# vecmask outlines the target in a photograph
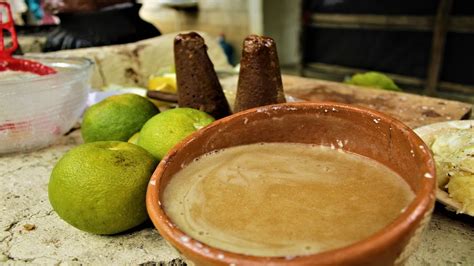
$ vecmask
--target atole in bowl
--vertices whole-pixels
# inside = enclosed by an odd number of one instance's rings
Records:
[[[150,181],[147,193],[147,209],[154,224],[162,236],[188,259],[199,265],[386,265],[403,263],[414,250],[432,213],[435,197],[435,168],[432,157],[426,145],[410,128],[393,118],[375,111],[343,104],[306,102],[271,105],[243,111],[217,121],[192,135],[174,147],[160,163]],[[387,218],[384,225],[367,235],[361,234],[348,243],[335,243],[329,238],[328,243],[309,242],[301,249],[294,249],[299,243],[330,234],[334,239],[343,238],[338,232],[355,235],[369,223],[374,223],[383,217]],[[397,176],[411,194],[405,205],[398,204],[397,193],[384,189],[378,191],[379,181],[390,175]],[[333,211],[318,203],[323,194],[323,200],[332,197],[339,203]],[[244,179],[235,174],[222,175],[214,174],[221,166],[229,168],[226,173],[243,173]],[[294,160],[300,154],[310,154],[313,148],[320,155]],[[244,174],[261,167],[268,169],[254,176]],[[314,214],[326,226],[322,230],[316,220],[307,218]],[[390,214],[386,212],[393,204],[397,209]],[[207,167],[192,168],[199,163],[207,163]],[[275,251],[288,250],[288,253],[272,253],[272,244]],[[376,175],[377,166],[387,172]],[[366,182],[358,185],[354,175]],[[272,149],[273,145],[283,145],[284,149]],[[331,175],[332,168],[342,175]],[[294,244],[282,248],[284,241]],[[359,171],[366,162],[370,166]],[[327,171],[323,179],[317,175]],[[273,173],[265,178],[265,171]],[[345,180],[355,183],[348,186]],[[247,146],[252,151],[241,150]],[[293,170],[303,172],[293,175]],[[365,204],[358,201],[365,197]],[[244,164],[239,158],[247,158]],[[322,191],[318,184],[325,185]]]

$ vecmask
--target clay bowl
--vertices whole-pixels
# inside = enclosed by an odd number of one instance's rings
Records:
[[[434,206],[435,196],[435,166],[428,148],[420,138],[407,126],[395,119],[372,110],[342,104],[330,103],[289,103],[262,107],[244,111],[219,120],[194,134],[174,147],[160,163],[150,181],[147,193],[147,210],[154,224],[162,236],[183,254],[188,259],[199,265],[298,265],[333,264],[383,265],[400,264],[409,256],[417,245],[423,228],[427,225]],[[327,145],[357,153],[376,160],[389,167],[405,179],[415,193],[415,198],[396,220],[378,232],[366,239],[345,247],[311,255],[291,257],[262,257],[250,256],[228,252],[211,247],[191,238],[177,228],[165,213],[161,205],[162,194],[173,175],[198,156],[217,149],[259,142],[290,142]]]

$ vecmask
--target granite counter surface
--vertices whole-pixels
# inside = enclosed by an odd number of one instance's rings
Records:
[[[178,253],[163,240],[151,223],[147,223],[138,228],[125,233],[113,236],[98,236],[80,231],[62,221],[53,210],[48,200],[47,187],[50,174],[54,165],[66,151],[81,143],[79,129],[62,138],[53,146],[34,152],[0,156],[0,196],[1,200],[0,229],[0,264],[14,264],[29,263],[53,265],[62,264],[141,264],[180,265],[184,264]],[[408,260],[407,265],[474,265],[474,218],[465,216],[456,215],[445,210],[442,205],[437,205],[433,217],[418,249]]]

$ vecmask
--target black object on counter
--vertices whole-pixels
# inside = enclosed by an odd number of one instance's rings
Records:
[[[136,4],[123,4],[113,8],[108,8],[97,11],[74,13],[63,13],[58,15],[62,23],[47,36],[47,40],[43,49],[45,52],[52,51],[90,47],[128,43],[161,35],[160,31],[151,24],[142,20],[139,16],[140,5]]]

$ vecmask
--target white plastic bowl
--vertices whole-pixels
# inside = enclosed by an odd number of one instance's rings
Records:
[[[50,145],[61,136],[72,128],[81,115],[85,108],[89,90],[89,79],[93,63],[89,59],[79,58],[27,57],[27,59],[35,60],[56,69],[58,73],[52,75],[31,77],[18,80],[0,79],[0,154],[38,149]]]

